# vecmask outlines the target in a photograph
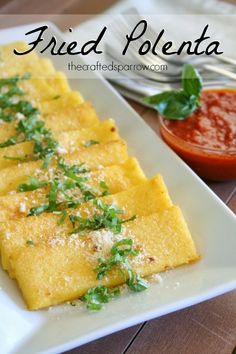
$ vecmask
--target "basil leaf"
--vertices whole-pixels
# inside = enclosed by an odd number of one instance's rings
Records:
[[[153,105],[157,105],[161,103],[161,102],[165,102],[173,93],[173,95],[178,91],[171,90],[169,91],[167,91],[150,96],[144,97],[143,100],[145,103]]]
[[[197,98],[199,98],[202,88],[202,80],[198,72],[193,66],[189,64],[185,64],[183,68],[182,77],[182,87],[184,91],[189,97],[194,96]]]
[[[84,145],[84,147],[89,147],[96,144],[99,144],[99,142],[95,140],[91,139],[91,140],[86,141]]]
[[[198,108],[199,104],[199,98],[201,93],[202,87],[202,82],[201,78],[196,69],[189,64],[185,64],[183,68],[182,75],[182,89],[178,91],[179,90],[171,90],[147,97],[142,100],[147,103],[153,105],[156,110],[164,117],[168,119],[172,119],[181,120],[188,116]]]
[[[29,214],[26,216],[36,216],[41,214],[47,210],[48,210],[49,205],[50,204],[46,203],[39,206],[33,207],[30,210]]]
[[[183,91],[179,91],[181,92],[172,92],[167,95],[167,91],[165,96],[165,100],[159,100],[158,98],[158,103],[155,104],[155,107],[158,112],[164,117],[171,119],[181,120],[183,119],[192,113],[196,108],[196,97],[194,96],[190,97],[192,98],[187,97]]]

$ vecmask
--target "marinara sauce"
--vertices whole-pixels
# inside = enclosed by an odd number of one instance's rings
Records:
[[[175,120],[161,119],[161,133],[165,141],[202,177],[213,180],[227,180],[236,178],[236,89],[214,89],[204,91],[203,90],[200,101],[200,107],[187,118],[180,121]]]

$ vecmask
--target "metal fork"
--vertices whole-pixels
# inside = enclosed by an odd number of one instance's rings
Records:
[[[189,59],[189,56],[183,55],[177,59],[175,58],[171,60],[160,55],[155,55],[148,53],[144,57],[137,54],[138,47],[144,42],[140,39],[136,40],[129,49],[130,58],[126,56],[125,58],[112,46],[106,43],[105,50],[106,54],[114,60],[126,65],[128,60],[134,64],[140,63],[144,65],[168,65],[168,71],[144,70],[138,74],[148,79],[159,82],[180,82],[182,63],[190,62],[194,64],[202,75],[207,77],[210,80],[215,78],[216,76],[210,76],[209,73],[213,73],[227,77],[232,80],[236,80],[236,74],[231,71],[236,63],[236,59],[225,57],[213,57],[209,58],[207,56],[195,59]],[[133,28],[134,20],[128,23],[125,16],[120,16],[118,21],[114,21],[113,26],[114,29],[112,33],[119,46],[122,46],[122,40],[124,32],[130,32]],[[154,38],[155,33],[149,25],[147,31],[151,38]],[[137,19],[141,19],[140,15],[136,11],[135,18]],[[162,46],[165,42],[162,38],[160,42]],[[129,20],[135,17],[132,16]]]
[[[183,64],[187,62],[191,62],[196,65],[199,63],[200,65],[202,60],[202,56],[200,57],[195,56],[191,57],[184,53],[181,53],[181,55],[175,55],[171,57],[166,57],[161,54],[158,55],[163,58],[164,58],[165,61],[171,62],[178,66],[182,66]],[[218,61],[229,64],[236,65],[236,59],[234,58],[230,58],[226,56],[217,56],[211,57],[204,55],[203,59],[208,62],[212,62],[212,58],[213,59],[217,62]],[[137,20],[141,21],[143,19],[140,15],[136,8],[130,8],[127,13],[128,14],[132,14],[132,16],[128,18],[132,21],[132,25],[135,25]],[[156,35],[156,34],[152,27],[149,25],[146,32],[151,39],[155,39]],[[159,49],[165,44],[165,40],[162,38],[160,38],[159,43]],[[177,50],[176,49],[173,44],[172,47],[175,52]],[[139,38],[139,43],[142,44],[142,42]],[[135,18],[135,21],[132,20]],[[125,13],[122,14],[125,15]],[[150,56],[149,53],[148,56]]]

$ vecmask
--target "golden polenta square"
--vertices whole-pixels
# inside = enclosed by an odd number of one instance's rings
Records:
[[[14,53],[14,49],[15,49],[20,52],[26,51],[30,48],[25,41],[17,41],[9,43],[0,45],[0,50],[1,58],[3,62],[9,62],[12,64],[15,62],[17,57]],[[31,51],[27,56],[18,56],[19,57],[19,61],[24,62],[37,61],[39,58],[35,51]]]
[[[63,153],[72,153],[78,151],[81,147],[85,147],[90,148],[89,144],[93,145],[94,144],[102,143],[120,139],[117,128],[115,125],[113,120],[109,119],[101,123],[96,124],[91,126],[91,127],[73,131],[55,134],[54,135],[56,139],[59,143],[60,149]],[[33,156],[34,143],[31,141],[21,143],[0,149],[0,169],[16,165],[20,162],[16,159],[11,159],[10,157],[24,158],[28,156]]]
[[[93,231],[82,237],[78,234],[69,236],[68,229],[64,226],[63,235],[53,234],[44,224],[41,230],[43,237],[36,240],[34,246],[22,245],[12,261],[14,267],[16,279],[29,309],[34,310],[78,298],[84,294],[90,288],[102,284],[108,286],[114,286],[124,283],[126,279],[125,275],[116,269],[109,271],[103,280],[97,280],[95,269],[100,256],[108,257],[110,253],[110,248],[119,237],[104,230]],[[151,214],[126,223],[122,233],[121,238],[127,237],[132,239],[136,247],[141,248],[140,256],[135,257],[130,260],[133,269],[137,271],[141,276],[146,276],[195,261],[199,258],[189,231],[179,208],[175,206],[158,213]]]
[[[27,80],[20,80],[18,86],[22,89],[25,94],[24,98],[32,102],[32,104],[36,105],[36,102],[40,102],[44,100],[51,100],[58,96],[58,95],[62,95],[70,91],[69,85],[65,75],[61,72],[57,72],[46,79],[42,78],[36,78],[32,77]]]
[[[17,55],[13,52],[15,48],[18,52],[24,52],[30,48],[25,42],[16,42],[0,46],[0,57],[1,61],[0,70],[0,78],[12,77],[18,75],[22,76],[26,73],[31,73],[32,76],[37,77],[45,78],[55,73],[55,69],[51,61],[51,60],[44,58],[40,59],[34,50],[26,55]]]
[[[122,140],[116,140],[110,142],[98,144],[94,145],[89,148],[84,147],[74,153],[63,155],[64,159],[66,163],[71,165],[76,164],[84,163],[89,169],[94,170],[107,166],[123,162],[128,159],[127,144]],[[38,173],[40,173],[42,165],[42,161],[40,160],[20,164],[0,170],[0,195],[4,195],[12,191],[16,190],[19,184],[27,182],[29,176],[33,176],[37,177]],[[54,168],[55,164],[52,163],[50,167]]]
[[[82,102],[79,94],[74,95],[74,92],[70,92],[72,93],[67,95],[68,105],[69,107],[71,98],[75,105],[68,108],[59,105],[53,111],[54,101],[55,100],[51,100],[45,107],[42,103],[41,108],[42,115],[40,115],[40,119],[44,120],[46,128],[51,129],[56,138],[58,133],[59,134],[63,132],[76,130],[84,128],[88,128],[99,123],[99,120],[95,111],[91,103],[87,102]],[[16,129],[17,121],[10,123],[4,123],[0,125],[0,144],[16,134]],[[46,109],[51,105],[53,107],[50,111]],[[75,103],[75,95],[77,99]],[[58,102],[63,100],[61,98]],[[44,112],[44,107],[46,110]]]
[[[168,192],[161,176],[157,175],[156,177],[148,181],[139,181],[140,183],[136,186],[135,186],[116,194],[106,196],[99,199],[108,205],[115,205],[117,208],[122,210],[122,214],[120,216],[123,220],[131,217],[135,215],[138,216],[148,215],[155,212],[164,210],[172,205]],[[41,237],[39,225],[47,224],[47,227],[51,234],[64,235],[64,228],[57,223],[61,216],[50,213],[28,218],[27,219],[23,218],[14,221],[9,219],[0,224],[0,242],[2,253],[2,265],[4,269],[8,270],[12,277],[14,276],[14,270],[11,266],[12,260],[19,247],[23,247],[29,238],[29,233],[25,232],[25,227],[30,230],[34,229],[34,236],[31,237],[37,244],[37,237]],[[68,209],[68,215],[79,215],[82,217],[87,218],[99,212],[97,207],[91,202],[83,204],[76,209]],[[71,227],[68,217],[64,222],[67,228]]]
[[[117,193],[132,187],[147,180],[136,159],[131,158],[123,163],[106,167],[102,169],[92,171],[88,174],[83,174],[84,177],[89,176],[88,184],[87,182],[86,185],[93,188],[96,188],[98,195],[104,192],[100,185],[101,181],[105,182],[110,194]],[[29,214],[31,208],[47,202],[46,196],[48,192],[48,188],[42,188],[34,191],[11,194],[5,195],[0,197],[0,223],[6,222],[11,219],[15,219],[24,217]],[[168,193],[160,177],[152,182],[153,183],[158,185],[158,191],[164,195]],[[162,206],[162,200],[159,200],[159,205]],[[168,199],[166,195],[164,199]],[[1,237],[0,242],[1,244]]]
[[[63,132],[76,130],[84,128],[88,128],[100,122],[94,108],[90,102],[79,101],[81,97],[77,97],[77,104],[74,100],[74,105],[69,102],[67,108],[59,105],[59,101],[60,103],[67,95],[68,100],[73,99],[71,95],[75,96],[73,91],[69,97],[69,94],[62,97],[58,99],[58,104],[53,111],[54,101],[49,101],[47,107],[51,106],[51,110],[46,110],[42,103],[41,115],[41,119],[45,121],[45,126],[52,130],[54,134]]]

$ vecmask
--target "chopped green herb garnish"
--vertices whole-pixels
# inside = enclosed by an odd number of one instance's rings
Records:
[[[55,210],[57,205],[57,201],[58,185],[58,181],[54,180],[52,180],[50,184],[51,186],[50,190],[48,194],[48,202],[49,200],[48,206],[48,210],[51,212]]]
[[[86,230],[97,230],[103,228],[107,228],[116,234],[120,233],[123,223],[134,219],[135,217],[134,215],[131,219],[123,220],[118,216],[124,212],[113,205],[106,204],[102,202],[102,201],[98,199],[94,199],[93,203],[98,209],[98,213],[96,213],[92,216],[88,218],[84,218],[79,216],[70,215],[70,219],[74,228],[71,233],[78,233],[82,232]],[[80,226],[75,227],[78,223]]]
[[[67,211],[65,210],[64,209],[61,213],[62,215],[58,222],[56,223],[59,225],[61,225],[65,220],[67,215]]]
[[[91,171],[86,167],[84,163],[83,163],[76,165],[70,165],[66,164],[64,160],[60,157],[58,159],[58,167],[64,171],[65,175],[70,173],[77,174],[81,174],[86,173]]]
[[[131,269],[127,269],[129,277],[126,283],[130,289],[131,290],[135,292],[140,292],[146,290],[148,287],[148,283]]]
[[[27,155],[23,156],[8,156],[4,155],[4,158],[8,160],[18,161],[22,162],[26,162],[34,160],[34,156]]]
[[[39,206],[36,206],[31,208],[28,215],[26,216],[35,216],[39,215],[48,210],[49,205],[50,204],[46,203]]]
[[[187,117],[199,107],[199,101],[201,93],[202,87],[202,80],[197,70],[193,66],[189,64],[185,64],[183,68],[182,77],[182,89],[178,91],[179,90],[173,90],[164,92],[151,96],[145,97],[143,102],[153,105],[156,110],[164,117],[168,119],[181,120]]]
[[[118,267],[121,271],[126,270],[128,277],[127,284],[129,288],[133,291],[138,292],[142,291],[148,288],[148,285],[144,279],[143,279],[137,274],[132,269],[129,262],[129,257],[133,257],[138,255],[139,251],[133,248],[133,243],[132,239],[122,239],[114,244],[110,252],[111,254],[109,258],[100,258],[98,261],[98,267],[95,268],[95,272],[97,273],[97,279],[101,279],[105,276],[107,272],[111,270],[115,267]]]
[[[48,167],[52,157],[55,153],[58,146],[57,142],[52,136],[51,130],[45,128],[45,122],[38,119],[38,115],[31,115],[25,119],[20,121],[17,126],[16,130],[19,135],[24,136],[24,141],[31,140],[34,142],[34,147],[33,151],[35,156],[39,159],[43,159],[44,161],[42,168]]]
[[[64,210],[68,208],[76,208],[82,203],[108,194],[109,192],[108,188],[105,183],[101,185],[101,188],[105,190],[101,194],[96,190],[87,185],[88,178],[85,176],[77,175],[77,173],[82,174],[89,171],[84,165],[84,164],[68,166],[61,158],[58,161],[60,171],[61,169],[66,179],[61,179],[57,177],[48,182],[39,182],[37,179],[33,178],[31,180],[28,184],[19,185],[20,191],[31,190],[37,189],[43,186],[49,186],[49,192],[47,195],[48,202],[30,209],[29,215],[38,215],[44,212],[58,212],[60,213]],[[78,189],[81,193],[81,198],[73,198],[73,189]],[[66,215],[60,219],[61,222],[65,221]],[[72,190],[72,194],[68,194],[68,190]],[[60,201],[57,200],[60,195]]]
[[[13,77],[7,78],[1,78],[0,81],[0,88],[2,88],[4,86],[13,86],[17,84],[19,82],[17,81],[24,80],[28,80],[30,78],[31,74],[29,73],[25,73],[24,75],[20,76],[17,75]]]
[[[20,192],[32,191],[46,186],[48,185],[48,182],[43,182],[38,180],[37,178],[33,177],[29,177],[29,182],[27,183],[20,184],[17,189]]]
[[[7,146],[15,145],[17,142],[17,137],[15,136],[13,137],[12,137],[6,140],[5,142],[1,143],[0,144],[0,148],[9,147]]]
[[[103,190],[102,195],[103,196],[105,196],[109,194],[109,188],[105,182],[106,181],[100,181],[100,184],[99,185],[102,190]]]
[[[99,144],[99,142],[95,140],[91,140],[93,139],[86,141],[84,145],[84,147],[89,147],[96,144]]]
[[[32,140],[34,143],[34,157],[43,160],[43,168],[46,168],[50,163],[52,157],[56,152],[58,145],[57,141],[53,137],[51,131],[45,127],[45,122],[39,119],[39,111],[29,102],[25,100],[20,100],[20,96],[24,95],[24,93],[17,85],[19,80],[25,80],[29,78],[29,75],[25,75],[21,77],[17,76],[12,78],[4,79],[0,79],[0,87],[1,91],[6,86],[6,92],[0,94],[0,119],[7,122],[18,120],[16,128],[16,135],[1,143],[0,147],[5,147],[13,145],[19,142],[28,141]]]
[[[24,92],[17,85],[20,80],[26,80],[30,78],[28,74],[21,77],[17,76],[10,78],[4,79],[0,79],[0,119],[6,122],[10,122],[18,119],[19,113],[23,117],[28,114],[35,110],[32,106],[30,102],[24,100],[20,100],[20,97],[24,95]]]
[[[126,271],[125,275],[127,279],[126,283],[131,291],[138,292],[145,291],[148,287],[147,282],[131,268],[129,261],[129,257],[135,257],[140,252],[133,248],[133,243],[132,239],[122,239],[114,244],[110,252],[111,254],[109,258],[100,258],[98,262],[98,267],[94,269],[97,274],[97,279],[102,280],[108,271],[112,270],[115,266],[117,268],[122,272]],[[106,303],[112,299],[116,296],[120,295],[120,289],[116,287],[117,288],[110,289],[105,286],[99,285],[99,286],[89,289],[85,295],[80,299],[87,304],[87,308],[90,310],[96,311],[101,309],[104,303]]]
[[[26,243],[28,246],[34,246],[35,244],[33,240],[27,240]]]
[[[55,100],[56,100],[60,98],[62,96],[59,95],[57,95],[52,98]]]
[[[76,188],[81,191],[83,189],[83,185],[86,179],[81,177],[76,181],[76,182],[72,180],[68,179],[69,180],[62,181],[54,179],[46,184],[50,186],[49,192],[47,195],[48,202],[36,207],[31,208],[29,215],[38,215],[44,212],[54,212],[56,215],[56,212],[60,213],[64,210],[68,208],[75,208],[85,201],[83,194],[80,199],[76,199],[66,193],[68,192],[66,191]],[[59,195],[65,200],[58,202],[58,198]],[[60,219],[62,223],[66,219],[66,215]]]
[[[94,269],[97,273],[97,279],[102,279],[108,271],[112,269],[115,265],[120,267],[126,265],[128,256],[135,256],[139,253],[138,252],[137,250],[133,249],[133,243],[132,239],[122,239],[114,244],[110,251],[111,255],[109,258],[99,258],[98,265],[98,267]]]
[[[80,300],[86,303],[89,310],[96,311],[100,310],[102,308],[103,304],[107,303],[115,297],[119,296],[120,292],[119,288],[116,288],[110,289],[105,286],[99,285],[101,286],[93,287],[95,288],[90,288],[87,292]]]

